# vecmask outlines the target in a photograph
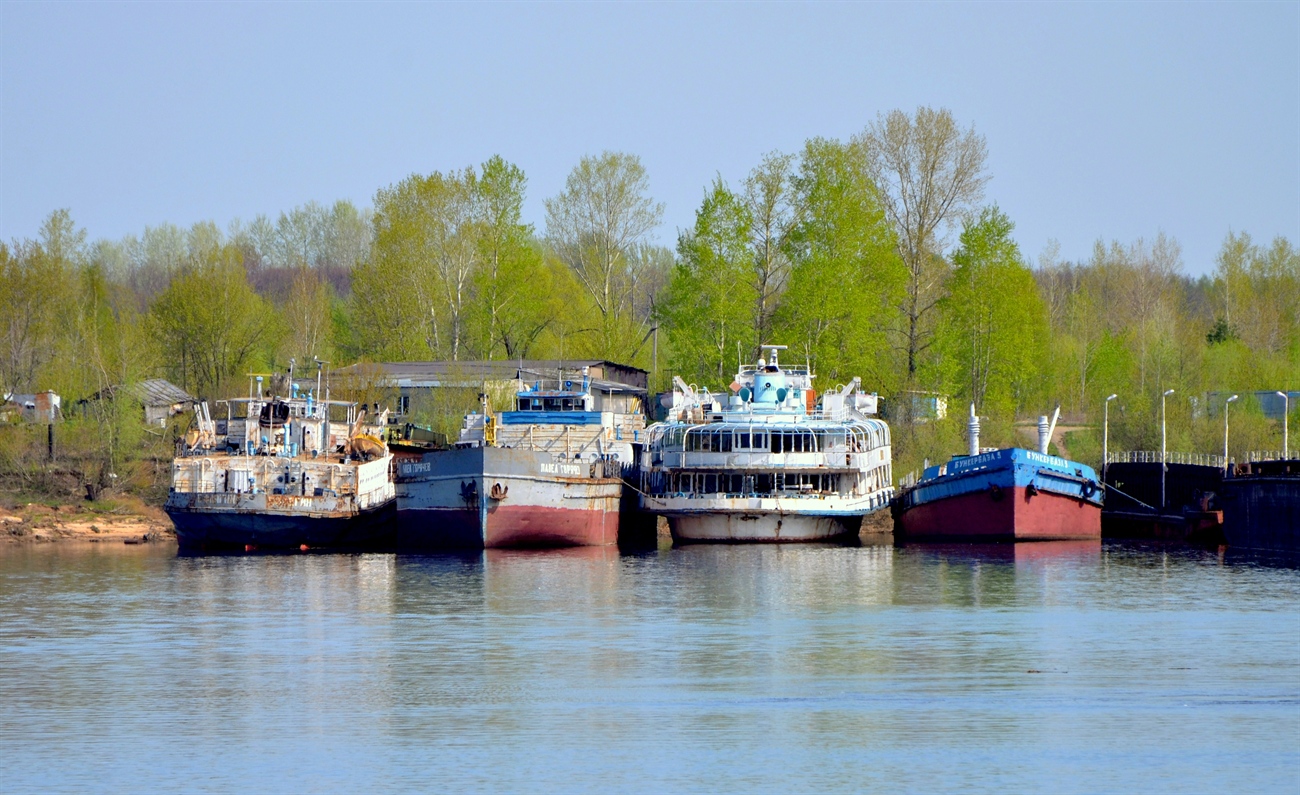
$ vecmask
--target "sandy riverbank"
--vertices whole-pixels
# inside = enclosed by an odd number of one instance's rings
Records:
[[[43,543],[70,541],[126,544],[174,540],[175,534],[170,521],[162,510],[130,497],[97,503],[78,503],[50,504],[0,499],[0,543]]]

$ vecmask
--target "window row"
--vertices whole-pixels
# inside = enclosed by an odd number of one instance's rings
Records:
[[[668,431],[661,444],[666,450],[679,449],[689,452],[713,452],[758,451],[777,453],[805,453],[847,449],[854,452],[876,449],[890,444],[888,429],[883,423],[868,425],[854,425],[844,429],[795,429],[711,427],[674,428]]]
[[[518,401],[518,411],[584,411],[584,403],[582,398],[526,398],[520,397]]]
[[[739,496],[767,496],[783,493],[810,493],[833,494],[839,493],[842,475],[832,474],[769,473],[750,475],[698,473],[672,473],[661,475],[649,486],[652,493],[699,494],[725,494]]]

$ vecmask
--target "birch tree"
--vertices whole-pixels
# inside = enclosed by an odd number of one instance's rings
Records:
[[[638,156],[608,151],[598,156],[584,157],[567,178],[563,192],[545,202],[548,241],[562,261],[569,266],[595,306],[600,326],[594,354],[614,358],[643,334],[649,317],[636,318],[631,308],[636,283],[638,260],[632,256],[633,250],[662,221],[663,205],[650,198],[648,176]]]
[[[985,173],[986,149],[985,139],[971,128],[962,131],[949,110],[920,107],[912,117],[898,109],[882,115],[852,140],[865,151],[868,174],[879,191],[884,212],[896,231],[898,252],[909,273],[901,309],[903,314],[902,347],[905,352],[908,381],[915,379],[922,358],[933,342],[936,325],[934,311],[943,294],[950,268],[943,256],[949,230],[981,199],[988,177]]]
[[[749,219],[749,233],[753,265],[752,277],[754,297],[753,323],[758,343],[770,342],[773,320],[789,279],[791,263],[788,254],[791,233],[798,221],[798,202],[794,184],[794,165],[797,159],[792,155],[771,152],[746,178],[742,194]],[[759,352],[754,349],[751,358]]]

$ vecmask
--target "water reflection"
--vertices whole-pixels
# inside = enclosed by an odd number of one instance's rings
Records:
[[[1293,618],[1300,576],[1294,569],[1225,565],[1213,551],[1042,543],[992,547],[692,546],[623,555],[613,548],[436,555],[304,555],[183,558],[159,548],[29,549],[0,553],[0,695],[0,776],[7,791],[540,791],[1007,790],[1011,791],[1276,790],[1293,783],[1300,718],[1300,630]]]

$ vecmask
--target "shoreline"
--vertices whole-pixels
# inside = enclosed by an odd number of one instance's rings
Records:
[[[81,504],[67,503],[52,505],[34,502],[20,503],[0,500],[0,542],[9,545],[29,545],[72,541],[79,542],[129,544],[175,541],[175,533],[170,521],[161,510],[137,501],[100,509]]]

